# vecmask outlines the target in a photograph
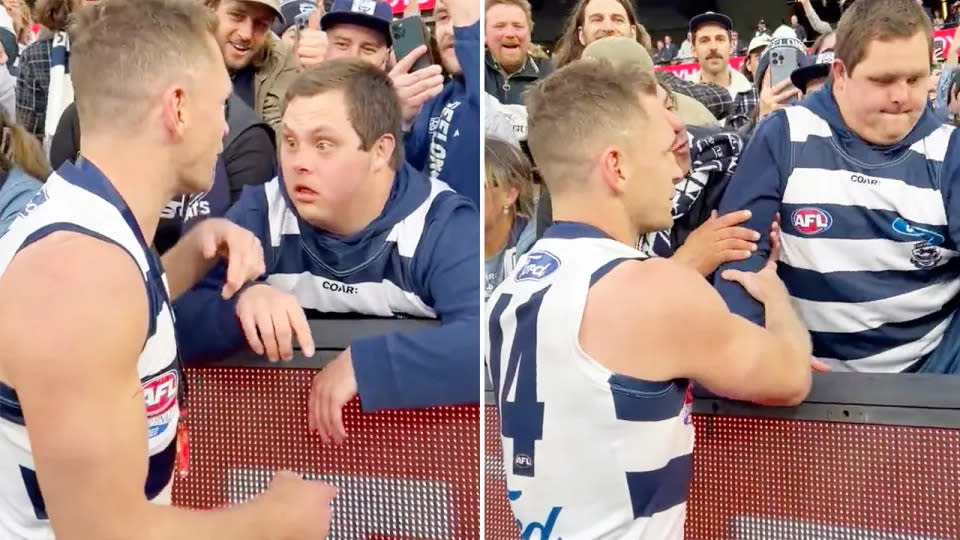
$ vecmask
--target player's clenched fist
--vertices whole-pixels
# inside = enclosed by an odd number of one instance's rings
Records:
[[[274,511],[273,515],[283,516],[282,521],[276,525],[285,532],[282,538],[292,540],[324,540],[329,533],[331,525],[331,504],[338,491],[335,487],[322,482],[304,480],[297,474],[287,471],[278,471],[262,498],[263,502],[270,505]]]
[[[314,352],[314,343],[304,312],[295,296],[264,283],[251,286],[240,293],[236,307],[236,312],[251,350],[260,355],[267,355],[269,361],[290,360],[293,356],[293,338],[295,334],[304,355],[310,357]]]

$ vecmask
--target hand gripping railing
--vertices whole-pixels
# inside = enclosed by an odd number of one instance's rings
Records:
[[[186,476],[175,478],[174,503],[195,508],[210,508],[243,501],[263,491],[276,470],[287,469],[337,485],[340,490],[334,504],[334,519],[330,538],[349,540],[376,539],[475,539],[479,537],[480,438],[478,406],[439,407],[423,410],[400,410],[363,414],[356,399],[345,407],[343,417],[349,439],[342,445],[323,444],[318,436],[307,433],[307,400],[312,376],[357,337],[399,330],[414,330],[436,323],[412,320],[354,319],[309,321],[318,352],[310,359],[297,352],[291,362],[271,364],[249,352],[188,367],[189,468]]]

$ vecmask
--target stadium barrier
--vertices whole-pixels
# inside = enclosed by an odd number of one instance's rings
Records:
[[[960,539],[960,377],[943,375],[816,373],[812,393],[800,407],[768,408],[720,399],[699,389],[693,402],[696,437],[685,537],[690,540],[905,540]],[[512,540],[520,536],[507,499],[497,412],[492,392],[488,392],[485,416],[485,537]]]
[[[311,360],[298,353],[291,362],[272,364],[248,352],[186,368],[189,433],[189,468],[186,475],[174,478],[174,504],[203,510],[242,502],[263,491],[277,469],[293,470],[307,478],[324,480],[339,487],[330,538],[340,540],[477,539],[480,528],[479,494],[480,488],[480,405],[362,413],[357,398],[344,407],[343,417],[348,437],[344,445],[323,444],[318,436],[307,432],[307,401],[312,376],[347,346],[353,338],[399,330],[415,330],[432,323],[413,320],[355,319],[309,321],[318,351]]]

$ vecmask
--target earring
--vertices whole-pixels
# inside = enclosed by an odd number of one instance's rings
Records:
[[[510,213],[510,206],[505,205],[503,208],[503,214],[505,214],[505,215]]]

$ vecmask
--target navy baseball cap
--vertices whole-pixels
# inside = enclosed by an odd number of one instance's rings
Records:
[[[835,53],[833,49],[828,49],[817,55],[808,55],[799,59],[800,67],[791,73],[791,81],[795,87],[806,93],[806,88],[809,83],[814,80],[820,78],[829,77],[831,66],[835,58]]]
[[[392,46],[392,39],[390,29],[390,25],[393,19],[392,9],[388,3],[378,0],[335,0],[330,10],[320,19],[321,29],[325,31],[338,24],[346,23],[366,27],[376,31],[382,33],[386,40],[387,46]]]
[[[691,34],[694,34],[698,28],[707,24],[714,24],[720,26],[729,32],[733,30],[733,22],[731,18],[723,14],[709,11],[691,18],[689,25],[689,30]]]

